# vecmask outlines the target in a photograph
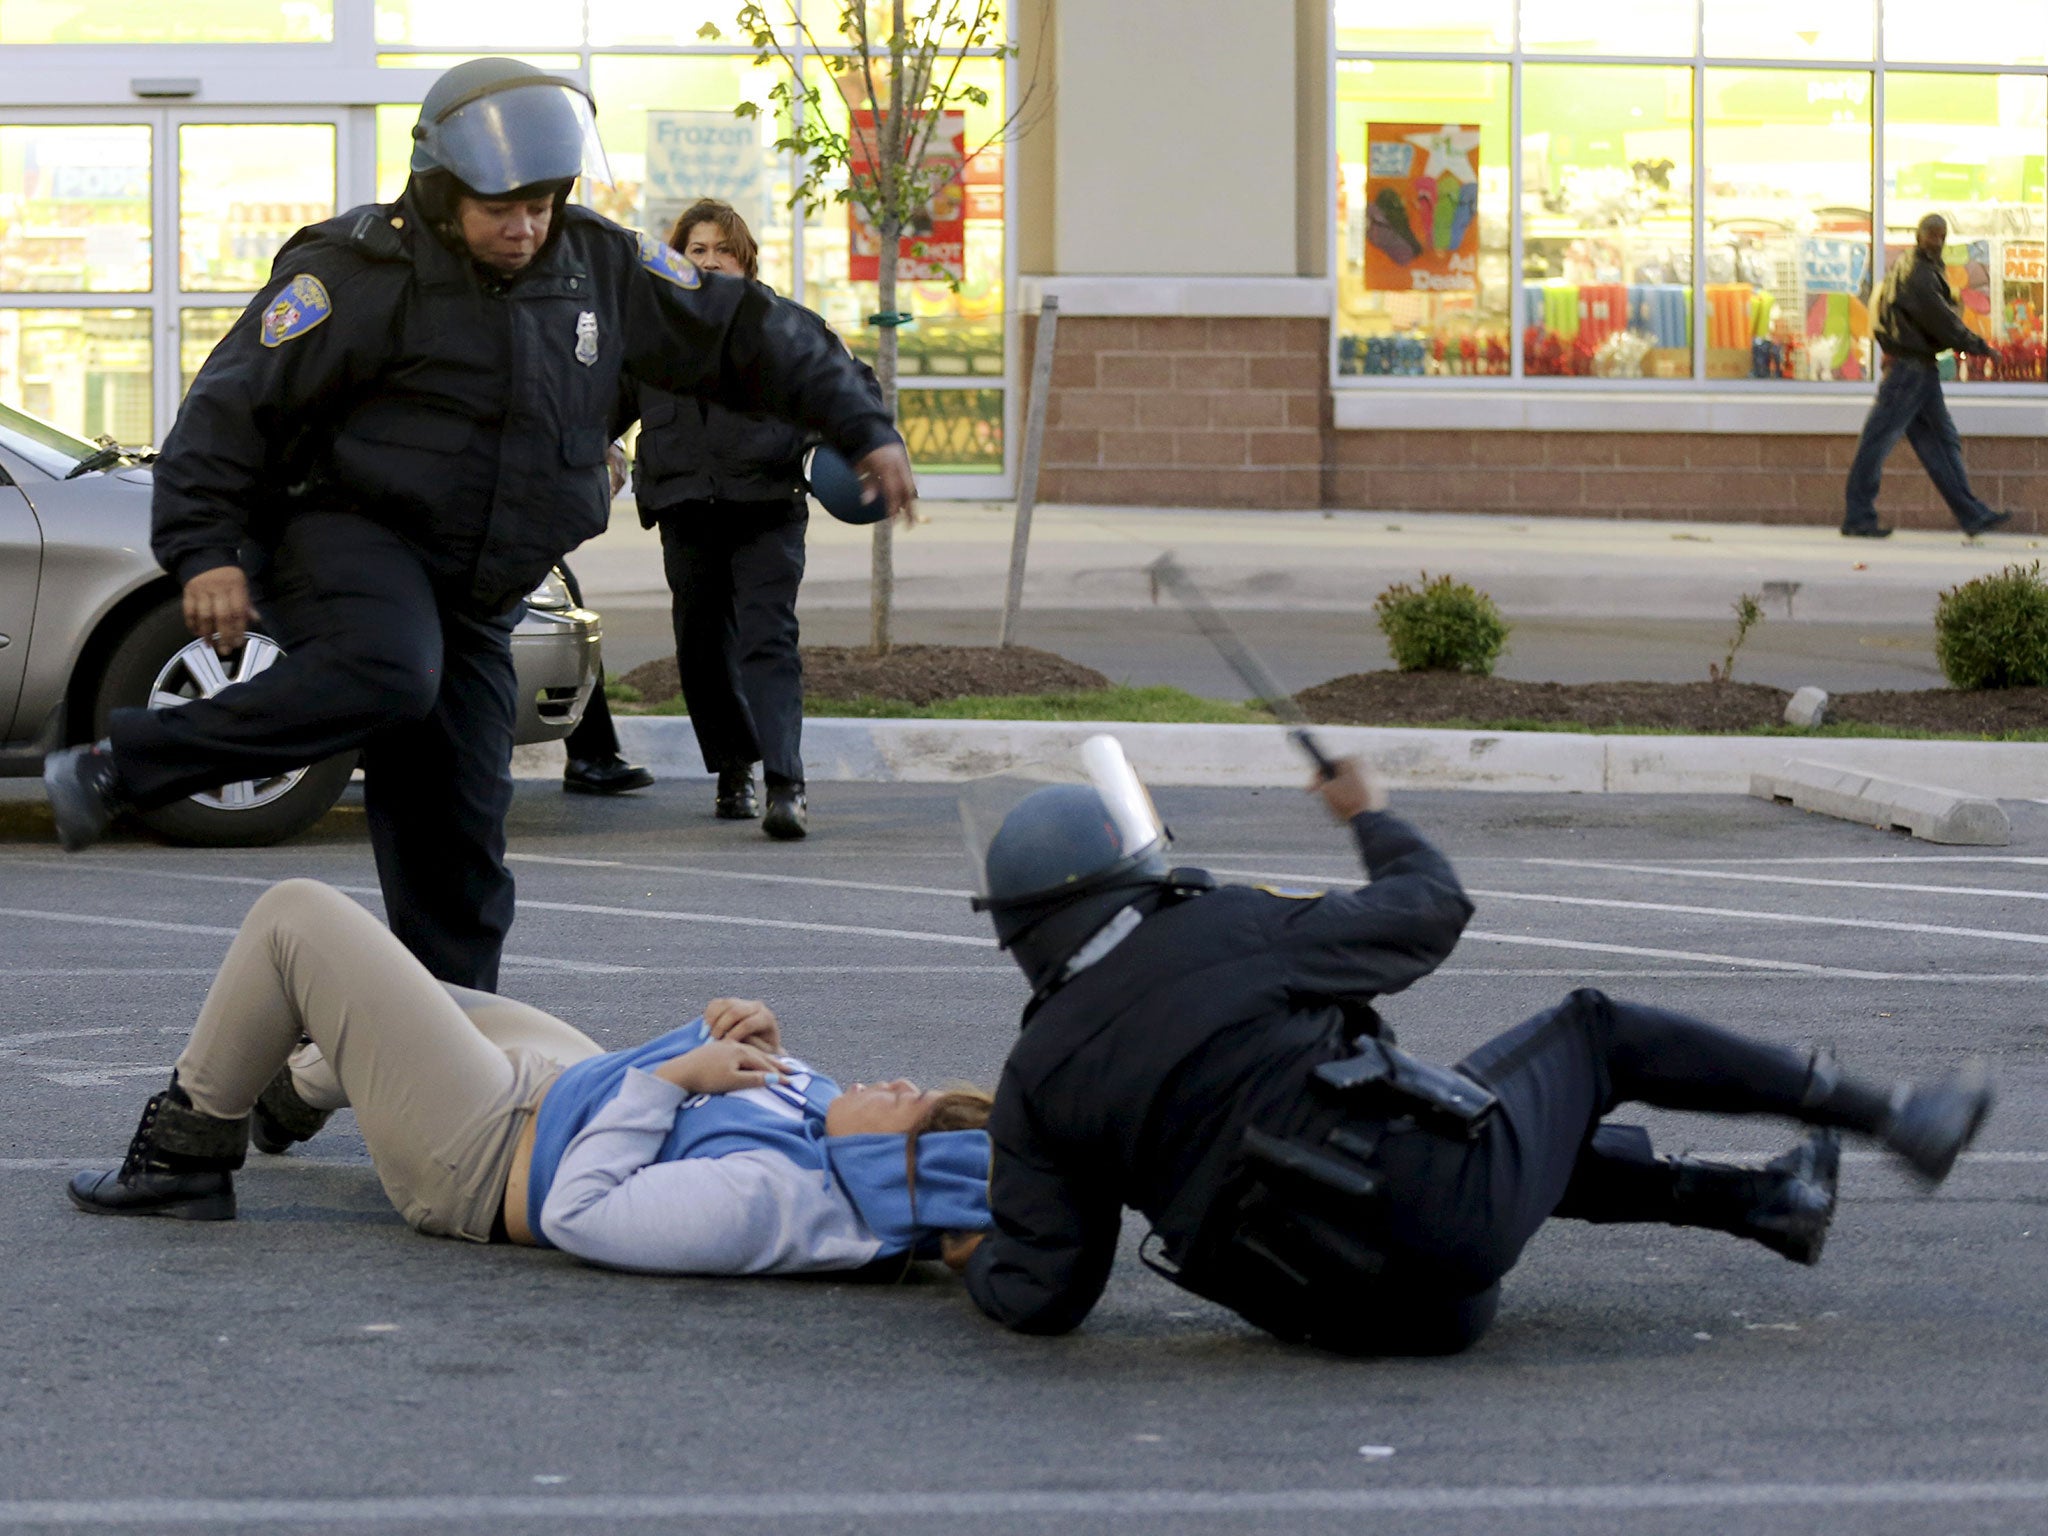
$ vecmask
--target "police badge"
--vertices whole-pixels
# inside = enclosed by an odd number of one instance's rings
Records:
[[[576,324],[576,344],[574,352],[575,361],[587,367],[593,365],[598,357],[598,327],[595,312],[584,311],[579,314]]]
[[[317,277],[306,273],[294,277],[263,314],[260,327],[260,342],[265,348],[274,348],[315,328],[332,313],[332,303],[324,286]]]

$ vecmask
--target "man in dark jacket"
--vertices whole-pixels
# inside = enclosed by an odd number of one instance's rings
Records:
[[[1397,816],[1353,761],[1317,790],[1335,817],[1350,827],[1371,879],[1362,889],[1310,896],[1212,883],[1198,872],[1168,870],[1148,800],[1105,783],[1041,789],[1015,807],[989,842],[979,901],[1036,990],[993,1105],[992,1234],[948,1253],[986,1314],[1026,1333],[1064,1333],[1084,1319],[1105,1287],[1126,1204],[1151,1221],[1146,1260],[1168,1277],[1277,1335],[1352,1353],[1441,1353],[1465,1347],[1491,1321],[1503,1276],[1549,1215],[1707,1227],[1751,1238],[1800,1263],[1817,1261],[1835,1205],[1839,1126],[1879,1137],[1930,1182],[1943,1177],[1990,1107],[1990,1091],[1973,1074],[1941,1086],[1893,1089],[1850,1078],[1828,1061],[1735,1035],[1696,1020],[1585,991],[1497,1038],[1448,1072],[1400,1053],[1371,1010],[1374,999],[1419,981],[1449,955],[1472,909],[1446,859]],[[1623,1100],[1701,1111],[1780,1114],[1824,1129],[1762,1169],[1656,1157],[1644,1131],[1601,1122]]]
[[[801,325],[759,284],[703,275],[663,247],[567,202],[574,180],[599,155],[590,103],[579,87],[508,59],[482,59],[449,70],[425,98],[405,195],[299,232],[279,255],[270,281],[201,369],[154,469],[153,552],[183,586],[187,624],[226,655],[242,643],[255,601],[287,655],[257,678],[180,708],[116,711],[107,742],[51,754],[44,776],[65,847],[88,846],[122,808],[165,803],[208,785],[259,777],[360,747],[373,846],[392,928],[438,978],[490,990],[513,913],[513,883],[503,859],[516,698],[509,639],[523,597],[565,553],[607,526],[607,451],[626,379],[777,413],[818,432],[871,474],[893,510],[907,510],[915,493],[907,456],[862,373],[820,327]]]
[[[2011,516],[1991,509],[1970,491],[1958,433],[1944,401],[1937,359],[1946,349],[1991,357],[1991,347],[1963,323],[1945,273],[1946,220],[1930,213],[1918,224],[1915,250],[1887,272],[1876,302],[1873,333],[1884,355],[1878,394],[1865,423],[1847,482],[1843,536],[1883,538],[1892,531],[1878,522],[1875,508],[1884,462],[1902,435],[1907,438],[1963,531],[1972,536],[1996,529]]]

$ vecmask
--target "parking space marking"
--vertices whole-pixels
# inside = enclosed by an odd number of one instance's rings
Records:
[[[1467,887],[1469,895],[1492,900],[1517,901],[1557,905],[1773,922],[1801,926],[1842,927],[1877,931],[1978,939],[2030,945],[2048,945],[2048,934],[1804,913],[1793,913],[1562,895]]]
[[[119,927],[183,934],[233,937],[238,928],[170,922],[166,921],[30,909],[0,908],[0,916],[92,926]]]
[[[1682,878],[1856,890],[2048,901],[2048,891],[2000,887],[1983,887],[1837,879],[1808,876],[1763,874],[1742,871],[1587,860],[1539,858],[1520,861],[1527,865],[1678,877]]]
[[[968,899],[975,893],[964,889],[854,881],[823,877],[724,869],[698,865],[671,865],[513,853],[508,853],[507,862],[718,878],[752,882],[846,889],[855,891]]]
[[[997,941],[992,937],[951,934],[927,931],[765,918],[734,914],[634,908],[595,904],[521,900],[520,909],[694,924],[735,926],[914,941],[982,948],[997,948]]]
[[[1933,1507],[2048,1504],[2048,1480],[1922,1481],[1894,1480],[1826,1483],[1733,1482],[1290,1489],[1260,1491],[1154,1488],[1079,1490],[1024,1489],[633,1494],[396,1495],[392,1496],[0,1500],[0,1526],[139,1526],[157,1528],[338,1525],[404,1527],[465,1522],[541,1521],[551,1525],[661,1521],[703,1523],[877,1521],[895,1529],[908,1520],[1357,1516],[1417,1513],[1643,1512],[1657,1510]]]
[[[1641,957],[1715,963],[1761,971],[1837,979],[1870,981],[1921,980],[1947,982],[1953,978],[1937,974],[1924,975],[1890,973],[1781,960],[1590,941],[1507,934],[1467,928],[1460,942],[1475,941],[1543,948],[1630,955]]]

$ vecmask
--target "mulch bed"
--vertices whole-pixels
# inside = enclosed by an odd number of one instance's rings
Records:
[[[963,696],[1020,695],[1090,691],[1110,687],[1109,679],[1099,672],[1044,651],[1026,647],[974,647],[898,645],[882,658],[863,648],[814,646],[802,648],[805,693],[812,698],[843,699],[870,697],[900,700],[920,706]],[[616,679],[635,688],[646,703],[660,703],[675,697],[681,691],[676,660],[671,656],[653,660]]]
[[[1425,726],[1450,721],[1526,721],[1594,729],[1649,728],[1700,734],[1744,732],[1781,724],[1788,692],[1755,684],[1624,682],[1584,684],[1533,683],[1463,674],[1377,671],[1341,677],[1303,691],[1297,698],[1312,721],[1328,724]],[[1828,722],[1950,733],[1994,735],[2012,731],[2048,728],[2048,687],[1969,692],[1937,689],[1837,694],[1830,699]]]

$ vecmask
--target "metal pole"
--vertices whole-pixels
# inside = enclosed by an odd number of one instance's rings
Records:
[[[998,636],[998,647],[1010,646],[1021,604],[1030,530],[1035,501],[1057,333],[1058,303],[1056,295],[1046,294],[1042,302],[1035,343],[1023,461],[1021,466],[1006,595]]]

